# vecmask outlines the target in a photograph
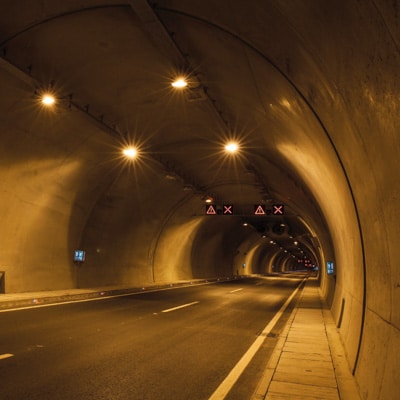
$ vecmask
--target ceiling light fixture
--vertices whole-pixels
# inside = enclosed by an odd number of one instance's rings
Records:
[[[184,77],[180,77],[176,79],[171,83],[172,87],[179,89],[185,88],[188,84],[187,81]]]
[[[238,151],[239,147],[239,145],[235,142],[230,142],[225,145],[225,150],[230,153],[234,153]]]
[[[54,105],[56,101],[55,97],[52,94],[48,93],[44,93],[41,97],[41,101],[43,105],[48,106],[48,107]]]
[[[128,158],[132,159],[136,158],[138,153],[137,149],[131,146],[132,147],[128,147],[123,150],[123,154]]]

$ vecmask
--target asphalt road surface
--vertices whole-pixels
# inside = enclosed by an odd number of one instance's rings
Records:
[[[222,283],[191,286],[118,297],[0,313],[0,400],[153,400],[208,399],[234,367],[301,281],[301,276],[267,277],[241,279]],[[254,391],[276,341],[271,334],[226,398],[242,400],[249,399]],[[279,324],[275,329],[278,334]]]

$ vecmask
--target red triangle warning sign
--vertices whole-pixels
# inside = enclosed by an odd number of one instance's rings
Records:
[[[217,214],[216,209],[216,205],[212,204],[213,205],[207,205],[206,208],[206,214],[209,215],[215,215]]]
[[[254,208],[255,211],[254,212],[255,215],[264,215],[266,214],[265,207],[266,206],[260,205],[255,205]]]

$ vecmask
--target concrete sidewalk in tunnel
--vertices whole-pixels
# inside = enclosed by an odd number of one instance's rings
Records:
[[[307,282],[299,300],[290,317],[269,360],[265,372],[251,400],[356,400],[360,399],[356,383],[346,360],[345,353],[339,334],[329,309],[325,308],[321,300],[317,280],[311,278]]]

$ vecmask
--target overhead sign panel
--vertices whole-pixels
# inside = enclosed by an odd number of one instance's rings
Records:
[[[228,204],[224,204],[223,207],[223,215],[233,215],[233,205],[229,204],[228,206]]]
[[[205,204],[205,215],[231,215],[229,216],[237,215],[251,215],[251,211],[246,204],[246,208],[240,206],[237,208],[232,204],[226,204],[215,203],[211,204]],[[285,213],[285,208],[284,204],[274,204],[268,207],[266,204],[253,204],[253,215],[258,216],[283,216]]]
[[[265,205],[259,204],[255,205],[254,206],[254,215],[266,215],[266,212]]]
[[[284,205],[282,204],[274,204],[273,207],[272,211],[273,215],[284,215]]]
[[[210,205],[206,205],[206,215],[216,215],[217,213],[217,206],[214,204],[208,204]]]

